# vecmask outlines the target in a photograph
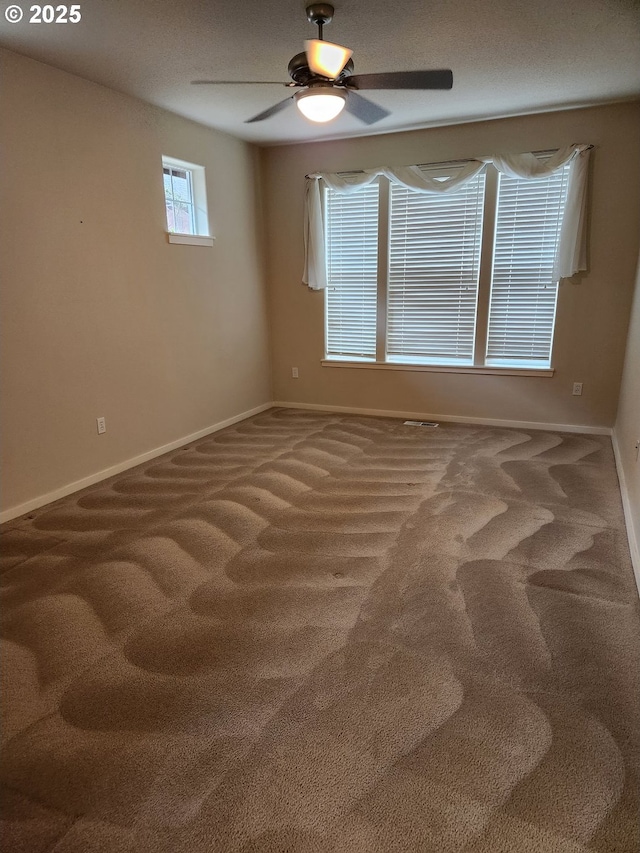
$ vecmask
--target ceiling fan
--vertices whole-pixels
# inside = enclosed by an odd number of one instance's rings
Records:
[[[288,64],[288,71],[293,82],[278,84],[301,90],[249,119],[247,123],[262,121],[280,112],[293,100],[304,116],[315,122],[328,122],[345,110],[369,126],[391,114],[388,111],[359,94],[359,90],[383,89],[426,90],[452,89],[453,75],[449,69],[407,71],[353,75],[354,66],[351,49],[323,40],[323,26],[331,22],[335,8],[327,3],[316,3],[306,7],[308,21],[318,26],[318,38],[305,41],[305,51],[294,56]],[[244,83],[252,85],[277,81],[228,81],[194,80],[192,84],[233,84]]]

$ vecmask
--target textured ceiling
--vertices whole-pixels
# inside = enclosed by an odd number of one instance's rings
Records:
[[[453,69],[454,89],[448,92],[366,92],[368,97],[392,111],[392,115],[370,128],[345,113],[323,128],[306,121],[292,105],[267,121],[246,125],[245,120],[291,94],[279,85],[191,86],[193,79],[287,80],[287,62],[317,30],[307,20],[303,0],[84,0],[80,24],[29,24],[29,3],[20,3],[27,14],[20,24],[0,23],[0,45],[251,141],[262,144],[363,135],[594,104],[640,97],[640,16],[638,0],[465,0],[458,2],[439,0],[335,0],[335,19],[325,30],[325,38],[353,48],[356,73],[444,67]]]

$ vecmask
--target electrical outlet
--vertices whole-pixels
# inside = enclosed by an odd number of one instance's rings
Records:
[[[299,372],[297,367],[292,367],[292,377],[294,378],[298,378],[299,376]]]
[[[98,434],[102,434],[106,433],[106,421],[105,417],[100,417],[96,419],[97,426],[97,430]]]
[[[583,387],[583,383],[579,382],[575,382],[574,381],[573,386],[572,394],[578,396],[582,395]]]

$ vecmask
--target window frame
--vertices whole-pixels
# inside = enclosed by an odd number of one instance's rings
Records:
[[[165,203],[165,219],[168,242],[189,245],[212,246],[214,239],[210,231],[208,212],[206,182],[205,167],[174,157],[162,155],[163,196]],[[167,207],[169,202],[164,185],[164,169],[173,169],[186,172],[188,176],[191,198],[192,215],[191,219],[193,232],[181,232],[169,229],[169,224]]]
[[[457,363],[389,360],[387,352],[387,319],[390,237],[390,209],[391,181],[383,175],[376,179],[380,186],[378,214],[378,238],[379,272],[377,286],[378,304],[376,359],[328,355],[326,345],[328,332],[327,323],[329,293],[324,295],[325,350],[321,365],[329,367],[341,367],[428,372],[539,376],[553,376],[555,371],[553,365],[559,283],[555,283],[555,302],[549,360],[549,364],[533,363],[488,363],[487,350],[492,292],[492,283],[497,223],[500,174],[492,163],[488,161],[485,171],[484,203],[482,212],[480,248],[480,262],[477,291],[477,303],[473,355],[473,363]],[[448,163],[427,164],[421,167],[433,174],[437,169],[443,175],[463,165],[465,161],[455,161]],[[328,222],[328,188],[325,184],[322,193],[323,215]],[[537,152],[541,158],[550,156],[551,152]]]

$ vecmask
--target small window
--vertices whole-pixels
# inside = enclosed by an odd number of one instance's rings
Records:
[[[208,220],[205,173],[204,167],[167,157],[162,157],[167,229],[170,235],[209,238],[210,233]]]
[[[165,197],[168,231],[193,235],[197,233],[196,229],[192,183],[192,171],[167,165],[163,167]]]

